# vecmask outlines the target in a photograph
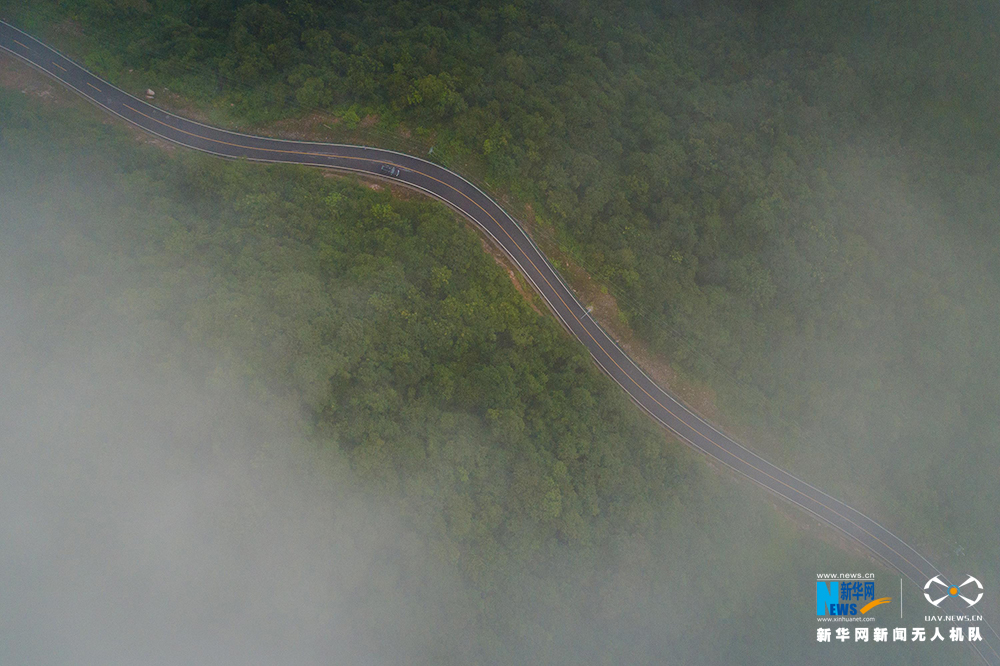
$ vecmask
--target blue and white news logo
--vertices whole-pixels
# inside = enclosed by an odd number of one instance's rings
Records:
[[[863,615],[876,606],[891,602],[891,597],[875,598],[875,580],[818,580],[816,586],[817,617],[832,616],[852,616]]]
[[[948,585],[936,576],[927,581],[923,589],[926,600],[937,608],[944,600],[950,598],[960,598],[970,607],[975,605],[983,598],[984,590],[982,583],[976,578],[970,575],[961,585]],[[963,589],[972,591],[968,593],[970,597],[963,593]],[[974,599],[970,595],[976,595]]]

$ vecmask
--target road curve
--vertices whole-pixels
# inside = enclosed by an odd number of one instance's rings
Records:
[[[473,221],[499,245],[526,276],[567,330],[588,349],[596,363],[649,415],[689,445],[848,535],[921,588],[935,574],[947,580],[943,573],[900,538],[870,518],[776,466],[729,438],[652,381],[593,319],[523,229],[487,195],[460,176],[427,160],[387,150],[358,146],[294,141],[246,135],[211,127],[167,113],[103,81],[48,46],[5,22],[0,21],[0,47],[69,87],[97,105],[148,132],[178,144],[222,157],[323,167],[378,175],[381,165],[396,165],[401,172],[397,180],[447,203]],[[1000,666],[1000,635],[985,621],[982,644],[970,644],[988,665]]]

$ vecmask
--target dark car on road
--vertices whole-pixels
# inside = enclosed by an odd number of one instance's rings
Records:
[[[388,164],[383,164],[380,168],[380,172],[384,175],[392,177],[399,177],[400,173],[401,173],[399,168],[395,166]]]

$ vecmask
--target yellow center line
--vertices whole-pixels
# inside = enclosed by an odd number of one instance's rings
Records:
[[[58,63],[57,62],[53,62],[52,64],[60,69],[65,72],[69,71]]]
[[[458,193],[485,213],[504,233],[525,257],[591,339],[620,370],[648,397],[666,412],[720,449],[736,458],[749,467],[800,496],[809,500],[826,509],[868,535],[899,557],[917,571],[921,577],[925,575],[921,568],[915,565],[889,545],[860,525],[819,500],[808,495],[757,467],[750,462],[740,458],[705,434],[686,423],[647,391],[624,369],[617,362],[583,324],[531,258],[490,213],[465,193],[453,186],[425,173],[418,173]],[[207,141],[241,149],[275,153],[364,161],[378,162],[383,160],[359,157],[333,155],[326,153],[307,152],[269,148],[251,147],[202,136],[170,125],[137,110],[126,104],[122,104],[126,108],[146,118],[178,132]],[[667,425],[673,432],[693,445],[693,441]],[[722,462],[720,457],[712,455]],[[405,169],[404,165],[395,164]]]
[[[13,42],[19,45],[27,50],[30,50],[29,47],[19,41],[15,39],[14,38]]]
[[[101,89],[89,82],[87,82],[87,86],[88,85],[99,92],[103,92]]]

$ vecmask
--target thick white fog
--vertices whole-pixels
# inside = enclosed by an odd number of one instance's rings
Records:
[[[46,331],[45,350],[22,342],[25,303],[14,305],[8,288],[0,307],[0,372],[5,380],[0,389],[0,664],[382,664],[463,652],[445,637],[460,635],[463,600],[455,595],[454,581],[433,565],[405,527],[348,477],[335,456],[309,450],[293,408],[265,395],[251,395],[222,378],[201,385],[185,372],[144,359],[151,331],[131,331],[111,316],[83,331]]]

